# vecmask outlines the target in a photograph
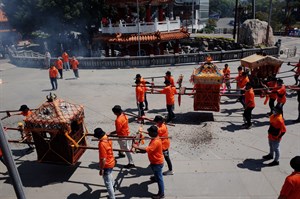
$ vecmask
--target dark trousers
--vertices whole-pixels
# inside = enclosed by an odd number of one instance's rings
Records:
[[[145,115],[144,110],[144,103],[143,102],[139,102],[138,104],[139,116],[140,117]]]
[[[146,92],[145,91],[144,97],[145,109],[148,109],[148,104]]]
[[[277,99],[274,99],[270,98],[269,101],[269,105],[270,111],[271,113],[275,105],[275,100]]]
[[[166,150],[164,150],[163,153],[165,159],[167,163],[168,167],[169,170],[172,171],[172,164],[169,156],[169,152],[168,149]]]
[[[50,78],[50,80],[52,87],[53,90],[57,90],[58,86],[57,82],[57,78]]]
[[[243,115],[246,121],[246,124],[249,126],[253,125],[252,124],[251,120],[252,116],[252,110],[255,108],[253,107],[249,108],[247,108],[244,110],[244,114]]]
[[[295,85],[298,85],[298,81],[299,75],[294,75],[295,81],[296,81]]]
[[[59,75],[60,73],[60,77],[62,80],[63,76],[63,69],[58,69]]]
[[[245,95],[244,97],[245,90],[240,90],[240,93],[241,95],[238,99],[243,106],[244,108],[245,106]]]
[[[76,78],[79,78],[78,69],[73,69],[74,74]]]
[[[175,115],[173,111],[174,109],[174,105],[167,105],[168,117],[169,122],[171,120],[175,117]]]

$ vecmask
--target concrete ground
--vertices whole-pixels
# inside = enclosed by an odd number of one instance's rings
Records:
[[[288,91],[287,103],[284,107],[284,115],[287,127],[287,132],[281,143],[281,150],[280,165],[273,167],[266,166],[269,161],[262,160],[262,156],[268,153],[267,131],[269,123],[266,114],[269,110],[267,105],[263,104],[264,98],[255,97],[256,107],[253,112],[254,126],[248,130],[240,128],[243,123],[242,115],[243,111],[241,104],[235,102],[235,97],[221,97],[221,112],[211,112],[193,111],[193,97],[186,95],[182,97],[181,107],[176,101],[175,112],[177,116],[175,127],[169,126],[169,133],[172,137],[170,152],[175,174],[171,176],[164,177],[166,198],[197,199],[270,199],[277,198],[285,178],[292,170],[289,165],[290,159],[300,153],[300,136],[299,131],[300,123],[292,123],[297,117],[297,100],[294,92]],[[180,74],[184,75],[183,86],[192,87],[189,78],[193,70],[198,65],[184,65],[171,67],[122,69],[110,70],[79,70],[80,79],[75,79],[72,71],[64,71],[64,79],[58,81],[58,90],[54,92],[58,97],[70,102],[85,105],[85,123],[89,132],[92,133],[94,128],[100,127],[109,132],[114,130],[114,116],[111,111],[112,106],[119,104],[125,111],[137,113],[133,84],[135,75],[139,73],[143,76],[162,76],[169,69],[176,79]],[[98,174],[98,152],[94,150],[87,150],[75,166],[67,166],[38,163],[35,151],[28,154],[26,145],[10,144],[11,150],[23,183],[26,197],[32,199],[50,198],[65,199],[86,199],[107,198],[107,193],[102,179]],[[45,101],[51,87],[47,70],[17,67],[1,60],[0,65],[0,104],[1,110],[18,109],[23,103],[32,108],[36,108]],[[133,154],[136,168],[128,170],[122,167],[127,164],[126,158],[119,159],[113,173],[116,185],[116,198],[150,198],[152,193],[157,193],[157,184],[149,182],[151,171],[148,167],[149,162],[146,154]],[[12,184],[4,166],[0,163],[0,199],[11,199],[16,198]],[[166,115],[164,95],[148,95],[149,110],[146,114],[150,119],[159,114]],[[16,127],[18,121],[22,121],[22,117],[15,116],[2,121],[3,126]],[[131,133],[135,133],[140,125],[133,118],[129,117]],[[286,71],[292,68],[285,63],[289,61],[297,61],[299,57],[289,59],[283,58],[285,62],[282,66],[281,71]],[[19,133],[12,131],[7,131],[6,135],[8,139],[19,139]],[[233,74],[240,62],[229,62]],[[283,78],[286,85],[294,84],[294,78]],[[88,136],[87,140],[90,147],[98,144]],[[154,83],[162,85],[162,79],[156,79]],[[293,72],[288,72],[279,76],[290,76]],[[223,68],[224,63],[218,63],[219,68]],[[290,44],[295,44],[299,41],[294,39]],[[148,123],[143,128],[147,128],[152,124]],[[114,147],[119,147],[115,142]],[[167,170],[166,164],[163,170]]]

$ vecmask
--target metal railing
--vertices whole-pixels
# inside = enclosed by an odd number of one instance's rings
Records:
[[[80,63],[79,68],[82,69],[105,69],[122,68],[145,67],[157,67],[169,65],[175,65],[192,64],[196,63],[203,62],[208,54],[215,60],[221,61],[235,60],[239,60],[250,55],[258,53],[263,53],[277,57],[279,54],[279,48],[275,46],[273,47],[246,49],[237,50],[223,51],[202,52],[198,53],[178,54],[159,55],[141,56],[107,57],[76,57]],[[20,67],[31,67],[40,68],[44,67],[45,57],[36,57],[34,53],[33,54],[27,53],[22,54],[20,53],[10,53],[10,58],[12,63]],[[51,59],[51,63],[54,63],[55,59]]]

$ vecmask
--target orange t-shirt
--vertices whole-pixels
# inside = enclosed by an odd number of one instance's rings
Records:
[[[79,61],[75,59],[73,60],[71,60],[71,65],[73,70],[74,70],[78,69]]]
[[[237,87],[240,88],[244,88],[247,83],[249,82],[249,78],[246,76],[241,76],[239,75],[235,78],[237,82]]]
[[[55,63],[56,68],[59,69],[63,69],[63,62],[61,60],[57,60]]]
[[[230,79],[230,71],[229,66],[226,70],[224,67],[223,72],[224,77],[226,80]]]
[[[284,196],[288,199],[299,199],[300,197],[300,172],[296,172],[294,171],[291,175],[287,176],[280,192],[280,196]]]
[[[140,82],[145,92],[148,90],[146,86],[146,80],[145,79],[141,77],[140,80]]]
[[[272,134],[268,133],[268,138],[271,140],[276,141],[280,141],[281,139],[280,135],[284,132],[286,132],[286,128],[282,115],[280,114],[274,115],[274,114],[270,116],[270,126],[272,126],[277,129],[280,129],[280,131],[278,135],[277,136],[271,135]]]
[[[161,137],[168,137],[168,130],[167,126],[163,123],[162,124],[157,126],[158,128],[158,136]],[[167,138],[161,138],[162,142],[162,149],[163,151],[169,149],[170,145],[170,140]]]
[[[69,62],[69,56],[66,52],[62,54],[63,62]]]
[[[117,116],[117,119],[115,121],[116,132],[118,136],[127,136],[131,133],[129,131],[128,120],[127,116],[123,113],[121,115]]]
[[[269,95],[270,98],[275,99],[277,98],[276,90],[278,89],[276,89],[277,85],[276,81],[269,81],[271,82],[267,82],[267,86],[269,87],[273,87],[271,93]]]
[[[50,68],[49,71],[49,77],[52,78],[56,78],[58,74],[58,70],[54,67],[52,68]]]
[[[169,80],[170,84],[170,85],[174,87],[175,86],[174,77],[172,76],[165,76],[165,80]]]
[[[161,92],[159,93],[166,94],[166,101],[167,105],[174,105],[175,101],[174,96],[177,92],[175,87],[170,86],[166,86],[163,90],[159,91]]]
[[[255,106],[255,95],[253,90],[252,88],[250,89],[245,91],[245,104],[246,108],[254,108]]]
[[[148,158],[151,164],[163,164],[164,160],[163,152],[162,147],[162,143],[161,139],[158,138],[160,137],[155,137],[157,138],[152,139],[149,144],[147,148],[146,146],[146,151],[148,154]]]
[[[281,88],[277,89],[277,102],[284,104],[286,103],[286,89],[285,85],[282,85]]]
[[[146,87],[142,87],[140,83],[139,85],[136,86],[136,97],[138,102],[144,102],[144,98],[145,94],[144,96],[145,90],[144,88]]]
[[[22,115],[26,117],[30,116],[31,114],[32,116],[32,111],[28,110],[30,111],[25,112],[21,112],[21,116]]]
[[[100,140],[98,144],[99,154],[99,161],[105,158],[106,160],[104,167],[105,168],[113,168],[115,164],[115,160],[113,155],[112,140],[108,140],[108,138],[105,134]]]

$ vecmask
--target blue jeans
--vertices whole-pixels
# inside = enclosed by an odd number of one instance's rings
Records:
[[[112,172],[113,169],[111,168],[106,168],[105,170],[104,168],[103,179],[108,192],[109,196],[110,199],[115,199],[114,188],[114,186]]]
[[[64,66],[65,70],[69,70],[70,69],[70,65],[69,62],[63,62],[63,68]]]
[[[275,151],[275,156],[274,161],[278,161],[280,156],[280,151],[279,147],[280,141],[274,141],[269,139],[269,143],[270,151],[269,155],[271,155],[273,157]]]
[[[154,174],[154,176],[158,183],[158,190],[159,188],[158,194],[160,195],[164,195],[164,184],[162,172],[163,164],[150,164],[150,166]]]
[[[50,78],[50,80],[52,87],[53,90],[57,90],[58,86],[57,82],[57,78]]]

